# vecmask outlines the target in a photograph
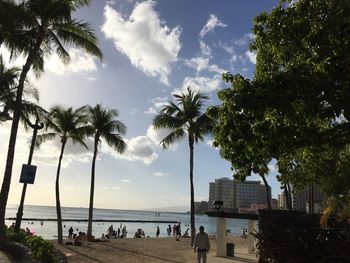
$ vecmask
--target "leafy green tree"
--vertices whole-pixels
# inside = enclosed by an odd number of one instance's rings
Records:
[[[89,0],[26,0],[19,3],[16,1],[4,1],[7,3],[17,4],[17,10],[15,5],[14,7],[15,11],[11,12],[12,16],[5,21],[10,26],[0,27],[0,43],[4,45],[14,52],[24,53],[26,56],[26,61],[21,72],[16,90],[15,110],[14,111],[8,150],[6,164],[0,196],[0,240],[6,240],[5,221],[5,214],[9,190],[10,188],[17,133],[24,85],[27,75],[31,68],[39,70],[44,70],[44,62],[43,57],[55,53],[65,62],[69,62],[69,54],[63,45],[75,46],[83,49],[88,53],[98,57],[102,58],[101,52],[97,45],[97,40],[89,24],[72,18],[72,13],[82,6],[88,5]],[[17,11],[22,12],[25,22],[15,23],[18,18],[13,16]],[[23,34],[23,44],[20,43],[21,38],[15,36],[16,33]],[[9,32],[11,28],[11,23],[17,25],[13,33]]]
[[[219,97],[223,103],[218,109],[219,123],[215,132],[215,141],[220,146],[225,157],[233,162],[233,167],[243,174],[250,171],[265,173],[268,162],[274,157],[278,163],[288,156],[296,161],[300,160],[300,153],[307,151],[312,147],[326,156],[329,152],[346,151],[350,140],[349,118],[350,114],[349,102],[350,94],[350,54],[348,50],[350,39],[350,2],[345,0],[318,0],[312,1],[300,0],[295,2],[283,1],[269,13],[263,13],[255,17],[253,31],[255,36],[250,49],[257,54],[256,71],[252,80],[228,73],[223,75],[224,80],[232,84],[232,88],[219,91]],[[322,173],[326,178],[334,175]]]
[[[240,76],[236,76],[228,75],[233,77],[229,80],[233,82],[232,89],[229,88],[218,91],[218,97],[222,102],[220,106],[212,107],[208,110],[208,115],[212,118],[218,121],[213,130],[214,138],[214,146],[219,147],[221,156],[230,162],[234,172],[234,178],[239,181],[245,181],[247,176],[249,176],[253,173],[258,174],[262,179],[264,183],[266,191],[266,203],[271,210],[270,189],[265,176],[269,173],[268,164],[273,157],[267,148],[267,144],[274,143],[266,136],[262,136],[255,130],[255,126],[259,126],[260,131],[268,129],[265,125],[265,120],[261,112],[251,109],[250,106],[254,107],[255,102],[248,99],[246,92],[249,93],[249,81]]]
[[[126,127],[121,121],[117,120],[119,115],[117,110],[113,109],[109,109],[102,107],[99,103],[94,107],[88,107],[87,110],[89,122],[89,129],[88,133],[94,137],[94,146],[91,173],[90,202],[89,200],[89,212],[87,234],[88,239],[92,238],[93,203],[94,199],[95,175],[95,168],[96,160],[99,150],[99,146],[103,138],[107,144],[115,149],[119,153],[123,153],[126,148],[126,144],[122,137],[126,131]]]
[[[62,224],[61,207],[60,200],[59,183],[62,159],[67,141],[70,140],[75,144],[76,143],[80,144],[87,148],[87,147],[84,141],[88,129],[87,122],[87,116],[85,113],[86,109],[85,106],[74,110],[71,107],[67,109],[61,106],[55,106],[50,109],[49,113],[49,117],[45,120],[45,128],[48,132],[42,134],[37,136],[36,145],[40,146],[43,142],[57,138],[61,141],[61,147],[56,175],[55,187],[56,201],[57,220],[58,238],[58,243],[63,245]]]
[[[176,103],[172,102],[162,108],[159,114],[154,117],[153,124],[156,129],[163,128],[169,128],[171,131],[166,137],[161,140],[160,144],[166,149],[176,141],[182,139],[187,134],[190,151],[190,188],[191,224],[191,243],[192,245],[195,235],[194,195],[193,172],[194,150],[194,143],[198,143],[198,140],[204,140],[204,135],[209,133],[214,125],[214,120],[210,119],[206,114],[202,112],[204,100],[210,99],[199,92],[195,92],[189,88],[187,88],[187,93],[173,94],[175,98]]]

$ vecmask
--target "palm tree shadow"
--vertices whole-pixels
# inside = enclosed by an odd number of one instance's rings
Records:
[[[66,246],[64,247],[70,250],[75,253],[80,255],[91,260],[102,263],[110,263],[105,261],[104,261],[94,258],[83,253],[74,249],[75,248],[68,246]]]
[[[107,244],[108,243],[99,243],[102,245],[108,246],[108,247],[125,251],[131,253],[140,255],[156,259],[168,262],[177,263],[181,263],[181,262],[168,259],[144,253],[137,251],[135,251],[119,247]]]

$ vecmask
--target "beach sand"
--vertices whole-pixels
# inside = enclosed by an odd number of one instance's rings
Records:
[[[190,245],[190,238],[182,238],[178,241],[174,238],[146,238],[144,239],[111,239],[106,242],[85,242],[82,247],[62,245],[64,246],[58,245],[56,241],[51,242],[66,255],[69,263],[111,263],[115,262],[132,263],[160,263],[169,262],[184,263],[195,262],[195,255]],[[234,243],[237,248],[247,248],[247,240],[236,237],[230,237],[230,241]],[[211,248],[210,253],[216,254],[216,244],[215,240],[211,240]]]

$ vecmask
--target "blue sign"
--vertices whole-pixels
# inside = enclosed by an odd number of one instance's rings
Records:
[[[36,172],[37,166],[31,165],[23,164],[20,178],[20,183],[33,184],[35,179]]]

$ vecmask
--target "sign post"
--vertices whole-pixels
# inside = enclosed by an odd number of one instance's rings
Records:
[[[37,166],[25,164],[23,164],[20,178],[20,183],[29,184],[34,184],[35,177],[36,173]]]
[[[23,185],[21,197],[20,204],[18,208],[16,220],[15,225],[15,232],[19,233],[22,218],[23,214],[24,201],[26,192],[27,184],[33,184],[34,182],[36,171],[36,166],[31,165],[34,149],[37,134],[38,130],[42,129],[44,126],[43,122],[39,124],[39,118],[37,118],[35,124],[30,123],[29,121],[27,122],[29,126],[33,129],[33,133],[27,165],[25,164],[22,165],[21,177],[20,178],[20,183],[23,183]]]

